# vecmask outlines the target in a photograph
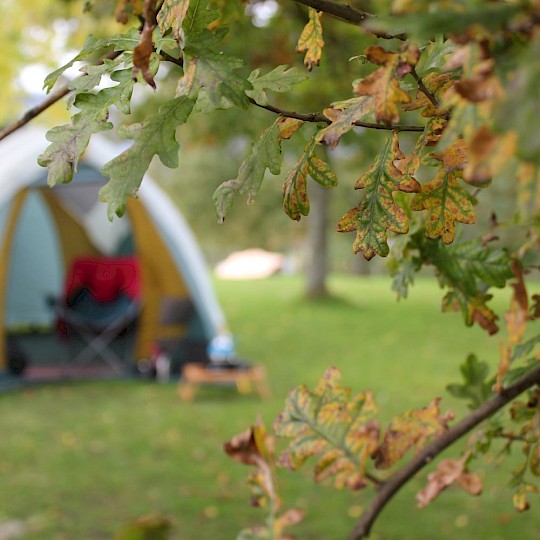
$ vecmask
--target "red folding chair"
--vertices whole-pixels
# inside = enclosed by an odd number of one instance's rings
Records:
[[[131,257],[97,258],[79,258],[72,263],[66,277],[64,294],[62,298],[54,302],[57,318],[57,326],[61,336],[68,342],[79,337],[85,345],[82,350],[75,353],[70,363],[74,365],[87,363],[96,358],[101,358],[117,372],[125,371],[127,358],[121,356],[111,347],[115,340],[135,324],[141,308],[139,270],[137,258]]]

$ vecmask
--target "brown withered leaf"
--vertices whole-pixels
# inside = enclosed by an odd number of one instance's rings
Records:
[[[289,140],[296,131],[303,126],[305,122],[294,118],[286,117],[280,117],[278,123],[279,131],[279,135],[281,139]]]
[[[496,322],[499,318],[492,309],[488,307],[487,302],[492,299],[492,295],[480,293],[468,301],[468,319],[471,323],[476,323],[491,335],[496,334],[499,330],[498,326]]]
[[[116,21],[122,24],[126,24],[129,20],[129,15],[138,16],[143,14],[143,8],[144,0],[118,0],[117,5],[115,11],[115,17]]]
[[[495,173],[504,168],[515,154],[517,145],[517,133],[510,131],[498,136],[485,125],[479,128],[470,141],[468,147],[468,161],[464,169],[464,180],[468,183],[476,187],[485,187],[489,185]]]
[[[319,65],[324,45],[322,25],[320,19],[323,12],[317,12],[314,8],[309,8],[309,21],[305,26],[299,38],[296,49],[297,52],[305,52],[304,63],[308,70],[311,71],[313,67]]]
[[[428,475],[428,483],[425,488],[418,492],[416,496],[419,508],[424,508],[438,496],[442,491],[456,482],[466,491],[472,495],[477,495],[481,494],[483,488],[481,479],[477,475],[466,470],[465,464],[469,455],[465,454],[461,460],[448,459],[442,460],[439,464],[435,472]]]
[[[532,493],[538,493],[538,488],[532,484],[526,483],[522,483],[513,496],[513,506],[518,512],[522,512],[526,511],[531,507],[527,499],[527,496]]]
[[[523,270],[517,261],[512,261],[511,268],[517,280],[510,284],[513,289],[513,294],[510,301],[509,309],[505,314],[504,318],[508,334],[508,341],[511,346],[515,345],[519,343],[524,335],[529,317],[529,304],[527,292],[523,276]]]
[[[419,58],[419,50],[413,46],[409,46],[401,52],[391,52],[379,46],[371,46],[364,53],[370,62],[382,66],[356,84],[353,89],[355,94],[359,96],[373,96],[375,100],[375,117],[377,121],[387,124],[399,122],[399,114],[398,105],[410,102],[410,95],[400,87],[399,80],[413,68]]]
[[[509,308],[504,316],[508,336],[506,343],[500,342],[500,356],[495,385],[494,389],[498,392],[502,391],[504,386],[504,377],[509,371],[512,358],[512,348],[520,343],[525,332],[529,318],[529,303],[528,296],[523,276],[523,271],[518,261],[513,260],[511,264],[511,268],[516,280],[510,284],[513,290]]]
[[[503,91],[499,80],[494,75],[495,64],[493,59],[488,59],[474,65],[470,72],[470,76],[463,78],[455,83],[454,88],[457,93],[468,101],[476,103],[484,101],[497,99],[503,97]]]
[[[440,398],[436,398],[427,406],[416,410],[406,411],[403,415],[395,417],[391,422],[384,435],[383,441],[374,456],[375,460],[375,466],[380,469],[389,468],[401,459],[408,450],[414,448],[418,452],[432,436],[439,435],[448,429],[448,421],[453,418],[453,413],[448,412],[442,416],[439,408]]]
[[[145,0],[144,6],[145,20],[139,43],[133,50],[133,79],[135,79],[140,71],[144,79],[153,89],[157,88],[150,69],[150,57],[154,50],[153,35],[153,31],[155,27],[154,16],[154,12],[156,0]]]
[[[274,456],[274,438],[268,434],[262,421],[259,417],[255,425],[225,443],[223,449],[229,457],[246,465],[255,466],[256,470],[248,476],[248,483],[252,490],[252,504],[256,506],[265,506],[268,498],[277,510],[282,503],[276,489],[273,466]]]

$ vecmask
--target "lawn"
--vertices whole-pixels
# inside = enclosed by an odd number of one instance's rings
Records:
[[[409,300],[397,302],[387,279],[332,276],[331,288],[336,298],[313,303],[302,299],[302,280],[284,276],[256,282],[216,282],[216,286],[242,356],[266,366],[273,397],[262,402],[257,396],[239,395],[228,388],[204,388],[193,403],[179,402],[174,385],[131,381],[49,386],[0,395],[0,522],[22,520],[27,528],[22,540],[110,540],[121,527],[139,516],[156,512],[170,517],[174,527],[173,538],[184,540],[233,539],[242,527],[264,521],[264,511],[249,506],[245,477],[249,469],[228,459],[221,450],[222,442],[249,426],[259,414],[270,424],[281,409],[288,390],[302,382],[313,386],[330,364],[340,368],[344,382],[355,390],[372,389],[387,421],[398,411],[427,404],[434,396],[443,396],[443,406],[461,414],[465,408],[444,391],[448,381],[459,381],[459,365],[471,350],[494,366],[497,362],[498,338],[489,338],[478,328],[464,328],[459,315],[439,313],[441,292],[430,282],[419,282],[412,290]],[[485,482],[485,495],[476,499],[451,488],[426,510],[417,510],[414,495],[426,479],[424,473],[394,499],[381,516],[371,535],[374,540],[506,540],[539,538],[540,522],[536,509],[519,516],[511,509],[512,490],[507,486],[509,465],[484,464],[479,471]],[[346,493],[311,483],[309,467],[299,473],[279,472],[285,505],[306,509],[306,520],[292,530],[300,540],[345,539],[371,492]]]

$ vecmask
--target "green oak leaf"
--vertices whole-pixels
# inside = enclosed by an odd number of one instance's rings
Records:
[[[302,215],[306,216],[309,214],[310,206],[307,191],[307,179],[308,175],[319,184],[325,187],[332,187],[337,185],[337,179],[334,173],[330,169],[329,165],[321,159],[314,155],[314,151],[316,146],[316,140],[312,139],[306,146],[302,155],[288,175],[283,186],[283,204],[286,214],[292,219],[298,221]]]
[[[48,168],[48,183],[51,187],[61,183],[69,183],[73,178],[73,174],[77,169],[78,161],[88,145],[91,135],[97,132],[111,129],[113,125],[107,121],[108,111],[102,111],[98,114],[86,114],[81,112],[72,117],[72,123],[54,127],[46,133],[46,139],[52,143],[38,158],[39,165]]]
[[[453,383],[446,386],[447,391],[455,397],[468,400],[468,408],[475,409],[487,400],[492,394],[493,381],[486,380],[489,372],[489,367],[487,363],[479,361],[475,354],[470,354],[460,368],[463,379],[463,384]]]
[[[135,141],[132,145],[118,156],[104,165],[102,173],[111,180],[100,191],[101,200],[108,203],[108,213],[111,220],[114,214],[121,216],[125,209],[127,197],[135,195],[148,168],[154,156],[157,155],[165,166],[172,168],[178,166],[178,155],[179,145],[176,139],[176,130],[178,126],[186,122],[192,111],[195,101],[185,95],[171,100],[160,108],[159,112],[143,123],[134,124],[123,129],[122,134],[126,137]]]
[[[43,88],[49,93],[60,76],[68,69],[73,66],[76,62],[84,60],[93,55],[104,52],[106,50],[111,48],[115,51],[132,51],[139,43],[140,35],[137,29],[132,28],[125,34],[119,34],[98,40],[92,35],[88,37],[80,53],[67,63],[50,74],[45,78]]]
[[[232,205],[232,198],[235,193],[247,194],[247,204],[254,204],[256,196],[262,184],[267,167],[274,176],[281,172],[281,152],[280,119],[278,118],[271,126],[264,131],[253,146],[250,154],[240,166],[238,177],[221,184],[214,193],[213,197],[219,221],[223,222]]]
[[[404,210],[394,201],[393,194],[396,191],[414,192],[420,189],[418,182],[413,178],[405,179],[403,173],[394,166],[394,161],[405,158],[399,147],[397,134],[393,133],[387,140],[381,153],[377,156],[373,165],[356,183],[355,189],[366,188],[366,196],[357,206],[346,213],[338,223],[337,228],[338,232],[347,232],[358,231],[352,248],[355,253],[362,252],[365,259],[369,260],[377,254],[384,257],[388,255],[387,231],[403,234],[408,232],[408,218]]]
[[[289,68],[285,65],[280,65],[268,73],[260,76],[260,69],[253,70],[248,79],[253,88],[246,91],[247,95],[259,104],[264,105],[268,104],[267,91],[280,92],[287,92],[295,85],[307,79],[306,75],[295,67]]]
[[[351,489],[360,489],[368,483],[366,476],[367,464],[377,449],[379,441],[379,423],[374,418],[377,411],[372,395],[369,391],[353,396],[350,388],[340,387],[340,372],[335,368],[329,368],[313,392],[303,385],[292,390],[287,399],[284,411],[280,414],[274,424],[276,435],[290,439],[289,446],[281,455],[277,464],[295,470],[302,466],[309,457],[318,457],[314,475],[317,482],[333,477],[336,488],[347,487]]]
[[[498,332],[496,321],[498,317],[487,304],[491,297],[486,291],[491,285],[502,289],[512,276],[510,254],[505,250],[484,246],[479,239],[452,245],[446,245],[440,240],[425,238],[423,243],[418,245],[421,259],[435,266],[440,285],[449,289],[443,300],[443,311],[461,311],[467,325],[471,325],[476,322],[491,334]]]
[[[203,91],[210,106],[214,109],[224,108],[224,104],[230,103],[241,108],[246,108],[250,102],[245,92],[252,89],[252,84],[235,70],[244,66],[244,61],[208,49],[204,49],[199,51],[187,61],[184,76],[179,82],[176,95],[198,96],[199,92]]]

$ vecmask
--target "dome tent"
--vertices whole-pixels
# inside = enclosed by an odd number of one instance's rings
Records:
[[[47,186],[47,170],[37,165],[37,157],[47,146],[44,130],[32,127],[19,130],[0,143],[0,320],[2,331],[0,335],[0,370],[7,364],[7,335],[15,330],[54,327],[55,315],[45,299],[61,295],[67,270],[76,258],[89,255],[112,256],[131,254],[137,257],[141,276],[142,310],[137,324],[135,340],[135,360],[148,359],[160,329],[160,302],[163,298],[180,297],[189,299],[194,307],[195,314],[184,338],[198,345],[199,356],[204,355],[205,345],[226,328],[225,318],[215,296],[201,252],[191,230],[170,199],[147,174],[136,198],[129,199],[124,217],[108,221],[106,204],[99,201],[98,192],[106,181],[99,171],[103,165],[123,150],[99,135],[93,137],[70,184],[57,186],[52,189]]]

